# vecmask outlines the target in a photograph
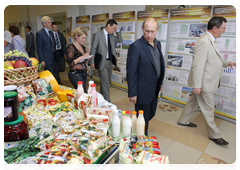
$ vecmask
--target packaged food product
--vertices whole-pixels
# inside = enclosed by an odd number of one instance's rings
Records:
[[[45,119],[40,122],[34,125],[36,126],[33,126],[29,131],[29,136],[31,137],[35,136],[39,136],[39,137],[41,140],[44,139],[55,132],[60,132],[61,128],[62,127],[60,127],[51,119]]]
[[[28,139],[29,137],[28,128],[26,123],[23,119],[23,116],[19,115],[17,120],[10,122],[4,122],[4,142],[18,141],[21,140]]]
[[[143,136],[139,136],[138,139],[138,140],[135,145],[136,149],[133,149],[134,152],[138,153],[142,151],[146,151],[150,153],[157,154],[161,155],[161,151],[157,140],[156,141],[156,137]]]
[[[35,156],[36,154],[40,152],[41,151],[33,146],[39,142],[40,142],[39,136],[36,136],[32,137],[28,138],[30,139],[14,142],[15,143],[9,142],[7,142],[4,147],[4,159],[6,162],[7,163],[16,163],[29,157]]]
[[[32,105],[36,103],[36,95],[34,94],[34,90],[32,86],[32,84],[27,84],[29,85],[22,85],[17,88],[18,94],[19,107],[21,107],[23,111]]]
[[[38,164],[65,164],[69,162],[70,163],[76,163],[76,159],[78,160],[77,163],[82,164],[84,163],[84,156],[73,146],[69,143],[62,143],[60,144],[52,147],[52,148],[45,151],[43,151],[37,154],[37,157],[33,160]],[[73,159],[74,157],[74,160],[70,160]]]
[[[143,152],[140,152],[138,156],[136,158],[136,162],[139,164],[169,164],[169,160],[168,156],[160,155],[152,154],[146,151],[141,151]]]
[[[13,170],[18,169],[20,170],[20,169],[24,170],[22,169],[29,170],[41,170],[41,169],[32,159],[35,157],[30,157],[28,158],[27,158],[19,162],[14,163],[4,166],[4,170]]]
[[[32,81],[36,92],[37,93],[37,97],[40,96],[42,96],[53,92],[52,87],[51,89],[51,85],[47,80],[43,79],[37,79]]]
[[[132,164],[134,163],[131,150],[130,149],[128,144],[126,143],[125,142],[123,139],[120,139],[119,152],[119,164]]]
[[[15,91],[8,91],[4,92],[4,122],[8,122],[17,120],[18,118],[18,93]]]
[[[69,100],[68,99],[67,94],[71,94],[72,96],[72,90],[64,89],[66,90],[63,89],[61,89],[56,92],[59,100],[62,102],[71,101]]]
[[[52,115],[51,114],[47,112],[48,111],[43,108],[45,108],[42,104],[38,103],[35,104],[31,106],[23,112],[25,114],[26,118],[26,123],[28,124],[28,128],[30,129],[37,123],[38,123],[43,120],[46,119],[52,118]]]
[[[86,93],[82,94],[80,98],[76,101],[78,101],[78,109],[85,118],[87,118],[87,114],[91,114],[93,110],[93,99],[91,94],[87,94]]]
[[[68,139],[70,143],[71,143],[85,155],[85,157],[89,158],[90,159],[94,162],[109,148],[114,144],[114,142],[111,137],[107,136],[101,129],[89,122],[82,127],[81,128],[81,129],[73,133],[71,137]]]

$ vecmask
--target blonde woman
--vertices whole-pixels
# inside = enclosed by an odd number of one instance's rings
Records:
[[[69,71],[68,76],[70,81],[76,90],[77,88],[77,83],[78,81],[82,81],[83,83],[83,87],[86,94],[87,92],[86,88],[87,74],[87,67],[86,63],[88,62],[90,58],[88,59],[85,58],[89,57],[89,53],[86,52],[86,49],[84,45],[83,44],[86,40],[87,33],[85,29],[82,27],[78,27],[74,29],[72,35],[75,40],[76,41],[72,43],[67,46],[67,60],[69,67]]]

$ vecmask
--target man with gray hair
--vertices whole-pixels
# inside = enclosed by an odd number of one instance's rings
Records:
[[[147,18],[143,23],[142,27],[143,35],[140,39],[131,44],[128,50],[127,61],[127,73],[128,93],[129,101],[135,104],[135,109],[137,112],[137,117],[139,109],[144,111],[145,127],[145,135],[148,136],[148,126],[149,122],[155,115],[157,105],[158,101],[158,96],[159,92],[162,88],[162,84],[164,76],[165,68],[165,64],[163,56],[161,49],[161,43],[155,38],[157,33],[159,29],[158,25],[158,21],[154,18]]]
[[[54,59],[55,47],[56,45],[52,31],[50,31],[51,27],[51,18],[47,16],[44,16],[41,20],[41,22],[43,26],[43,28],[36,33],[36,37],[37,53],[39,58],[39,62],[41,63],[44,68],[44,70],[49,70],[54,76],[54,65],[55,61]]]

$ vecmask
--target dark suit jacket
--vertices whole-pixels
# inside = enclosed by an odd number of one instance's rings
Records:
[[[154,59],[149,48],[149,45],[144,42],[144,38],[142,35],[142,38],[138,39],[138,40],[131,44],[128,50],[127,61],[127,73],[128,93],[128,97],[132,97],[137,96],[137,104],[142,104],[147,105],[151,103],[153,101],[154,97],[157,97],[164,77],[165,67],[164,59],[161,50],[161,45],[159,41],[158,43],[159,51],[160,51],[161,73],[160,77],[157,80],[157,72],[155,68],[155,64]]]
[[[46,70],[47,69],[48,69],[52,72],[51,68],[48,68],[54,66],[54,52],[52,50],[52,43],[48,35],[44,29],[44,28],[40,30],[36,33],[36,37],[37,53],[39,58],[39,62],[45,61],[45,62],[47,66]],[[52,38],[54,45],[54,49],[56,45],[54,37],[52,31],[49,32],[52,37]]]
[[[29,52],[28,53],[29,57],[35,57],[35,47],[34,40],[34,36],[32,32],[31,31],[28,35],[27,33],[26,40],[26,51],[29,50],[31,51]]]

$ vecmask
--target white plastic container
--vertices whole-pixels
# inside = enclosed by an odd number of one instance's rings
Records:
[[[123,124],[123,137],[130,137],[132,132],[132,122],[130,116],[130,112],[128,109],[126,112],[125,118]]]
[[[94,107],[98,107],[98,98],[96,88],[96,84],[91,84],[91,90],[90,94],[92,94]]]
[[[94,84],[94,81],[90,80],[89,82],[88,93],[89,95],[91,92],[91,84]]]
[[[114,113],[112,121],[112,136],[115,138],[120,136],[120,120],[118,115],[118,111],[117,111],[112,112]]]
[[[144,114],[143,110],[139,110],[139,114],[138,118],[136,122],[136,135],[139,136],[144,136],[145,132],[145,121],[143,115]]]
[[[78,81],[77,94],[77,101],[81,96],[81,95],[85,93],[82,85],[83,82],[82,81]]]
[[[126,111],[122,111],[122,114],[120,123],[121,125],[120,124],[121,128],[120,126],[121,132],[123,132],[123,122],[125,118],[125,115]]]
[[[137,119],[136,114],[137,112],[136,111],[132,111],[132,119],[131,117],[132,123],[132,133],[136,133],[136,123]]]

